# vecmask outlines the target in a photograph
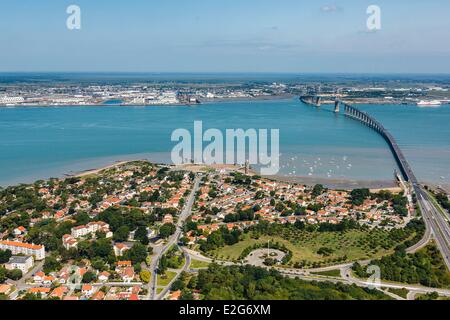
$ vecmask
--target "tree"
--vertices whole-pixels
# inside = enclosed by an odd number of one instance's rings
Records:
[[[147,250],[146,246],[145,246],[140,243],[136,243],[132,248],[125,252],[125,256],[135,264],[141,263],[145,261],[147,256]]]
[[[43,271],[47,274],[52,272],[60,270],[61,266],[60,262],[53,256],[51,256],[45,258],[45,262],[43,267]]]
[[[305,223],[302,221],[301,220],[297,220],[294,224],[295,227],[300,230],[304,230],[305,228]]]
[[[185,237],[182,237],[180,240],[180,245],[185,246],[187,246],[190,241],[189,238]]]
[[[370,195],[370,190],[368,189],[354,189],[351,193],[351,200],[353,205],[359,206],[363,204],[365,199],[367,199]]]
[[[160,260],[158,266],[158,274],[163,275],[164,275],[168,268],[168,263],[166,255],[163,255]]]
[[[329,256],[333,254],[334,250],[330,248],[325,247],[321,247],[317,252],[319,254],[323,256]]]
[[[7,270],[5,268],[1,267],[0,268],[0,284],[5,282],[7,279]]]
[[[134,239],[139,241],[143,244],[148,246],[149,242],[147,228],[143,226],[139,226],[141,227],[138,227],[135,233]]]
[[[90,256],[91,258],[98,257],[105,258],[112,254],[113,254],[113,248],[110,240],[108,239],[99,239],[91,244],[90,252],[91,252]]]
[[[122,226],[118,228],[114,233],[113,239],[116,241],[120,242],[124,242],[128,240],[129,235],[130,231],[129,227],[126,226]]]
[[[150,196],[149,201],[151,202],[155,202],[159,201],[160,197],[160,193],[159,190],[157,190],[153,192],[152,196]]]
[[[312,195],[313,197],[317,197],[323,193],[325,189],[323,185],[319,184],[315,185],[312,191]]]
[[[147,270],[142,270],[140,273],[140,277],[143,282],[145,283],[149,283],[151,279],[151,273]]]
[[[165,224],[162,226],[160,228],[159,233],[160,231],[160,236],[165,239],[169,238],[169,237],[175,233],[176,229],[175,225],[168,223],[170,224]]]
[[[277,262],[278,261],[272,258],[266,258],[263,263],[265,265],[271,267],[269,266],[274,266]]]
[[[185,301],[190,301],[194,300],[194,297],[192,291],[188,290],[183,290],[181,296],[180,295],[180,300]]]
[[[197,277],[191,277],[188,283],[187,287],[190,289],[195,289],[197,285]]]
[[[89,271],[87,272],[83,275],[82,282],[85,283],[90,283],[96,280],[96,275],[93,273]]]
[[[22,300],[30,301],[33,300],[42,300],[40,293],[38,294],[36,294],[28,292],[22,297],[21,301]]]
[[[172,291],[184,290],[186,286],[185,287],[185,283],[182,280],[178,279],[172,284],[171,288],[171,292]]]
[[[207,242],[212,245],[216,247],[222,247],[224,244],[224,240],[221,232],[220,231],[216,231],[216,232],[211,233],[209,237],[207,238]]]
[[[226,215],[224,219],[225,224],[226,223],[229,223],[236,222],[238,219],[237,215],[231,213],[227,215]]]
[[[74,217],[76,221],[76,224],[77,226],[84,225],[88,224],[90,222],[90,218],[88,214],[86,212],[83,212],[76,214]]]
[[[22,278],[23,275],[21,270],[17,269],[13,269],[15,270],[9,270],[7,273],[7,277],[12,280],[16,281]]]
[[[112,231],[114,232],[118,229],[125,224],[124,217],[122,211],[118,208],[112,207],[107,209],[98,215],[98,220],[104,221],[110,225]]]
[[[101,272],[107,270],[107,267],[102,259],[97,259],[92,261],[92,267],[97,270]]]
[[[12,255],[12,252],[9,250],[5,250],[7,251],[0,250],[0,264],[3,264],[8,262]]]
[[[79,255],[84,257],[88,258],[90,253],[91,243],[87,241],[80,241],[77,246],[78,248]]]
[[[187,221],[187,222],[185,226],[185,230],[188,231],[197,231],[198,229],[198,223],[194,222],[191,220]]]

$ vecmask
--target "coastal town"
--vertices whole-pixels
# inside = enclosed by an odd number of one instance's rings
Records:
[[[432,317],[435,308],[425,308],[426,301],[450,301],[450,42],[449,1],[257,1],[57,1],[3,1],[1,15],[0,94],[0,304],[3,317],[8,309],[22,317],[66,317],[71,304],[82,307],[81,316],[108,312],[124,318],[137,315],[173,319],[276,319],[311,313],[330,318],[344,314],[360,318],[369,311],[375,317],[386,316],[390,308],[399,308],[405,317],[422,309]]]
[[[408,229],[417,217],[414,201],[401,186],[392,190],[329,190],[320,185],[308,186],[266,179],[250,172],[248,168],[228,167],[197,167],[191,168],[157,165],[144,161],[121,163],[101,170],[63,179],[53,179],[0,189],[0,296],[4,299],[99,300],[202,299],[204,292],[194,284],[196,273],[212,263],[211,251],[219,251],[224,246],[231,247],[259,228],[269,225],[279,228],[293,228],[314,234],[326,231],[380,232],[387,234]],[[261,265],[296,268],[302,268],[299,264],[287,263],[286,254],[292,256],[291,249],[283,245],[273,245],[273,253],[282,252],[279,259],[264,257]],[[333,256],[333,250],[323,244],[316,256]],[[251,259],[252,253],[246,249],[241,255],[248,253],[244,263],[257,264]],[[236,259],[215,258],[223,264],[236,263]],[[404,240],[410,239],[410,233],[405,233]],[[319,265],[326,265],[331,261],[324,261]]]
[[[450,103],[449,87],[447,82],[426,82],[402,80],[396,81],[386,81],[382,79],[375,81],[357,81],[344,80],[327,83],[318,82],[313,79],[305,78],[282,80],[276,82],[264,80],[258,81],[234,80],[227,82],[206,81],[200,82],[178,81],[160,81],[156,79],[152,81],[143,81],[131,78],[127,83],[116,83],[95,79],[87,80],[81,83],[74,81],[69,74],[66,80],[58,78],[44,84],[37,79],[20,82],[13,81],[3,83],[0,87],[0,105],[5,107],[24,106],[147,106],[194,105],[202,103],[226,101],[279,99],[312,94],[319,94],[323,97],[336,97],[354,104],[410,104],[422,106],[437,106]]]

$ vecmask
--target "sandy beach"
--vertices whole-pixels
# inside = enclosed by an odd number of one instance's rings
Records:
[[[94,174],[97,174],[104,170],[116,167],[130,162],[132,162],[128,160],[126,161],[117,161],[113,164],[109,165],[96,169],[91,169],[84,171],[81,172],[74,175],[68,175],[68,177],[72,177],[70,176],[77,177],[83,177]]]
[[[340,179],[334,179],[307,177],[288,177],[275,175],[277,176],[263,176],[265,178],[282,182],[295,183],[309,186],[313,186],[317,184],[321,184],[328,188],[337,189],[350,190],[360,188],[369,188],[372,192],[376,192],[380,190],[390,190],[393,192],[399,192],[401,190],[395,180],[362,180]],[[185,170],[195,172],[205,172],[209,170],[234,170],[243,172],[242,166],[230,165],[207,165],[185,164],[186,165],[174,166],[174,169]],[[83,177],[94,174],[97,174],[104,170],[112,168],[134,161],[149,161],[145,159],[139,160],[119,160],[111,164],[94,169],[90,169],[71,175],[67,175],[67,177]],[[252,170],[251,169],[250,174],[259,174]]]

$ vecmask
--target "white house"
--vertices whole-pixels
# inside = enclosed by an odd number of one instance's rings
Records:
[[[98,231],[106,233],[106,237],[108,238],[112,237],[112,233],[110,231],[109,226],[107,223],[100,221],[96,222],[92,222],[86,225],[78,226],[71,229],[71,236],[76,239],[87,235],[96,233]]]
[[[114,250],[115,255],[119,257],[124,255],[125,252],[131,248],[125,244],[121,243],[116,243],[113,248]]]
[[[42,283],[44,279],[45,275],[45,273],[41,271],[39,272],[38,272],[34,275],[33,279],[35,283]]]
[[[5,264],[5,268],[8,270],[12,270],[16,269],[21,270],[23,274],[25,274],[33,267],[33,263],[34,261],[32,256],[12,256],[9,261]]]
[[[62,242],[65,249],[68,250],[72,248],[77,248],[78,242],[75,238],[70,235],[66,234],[68,235],[64,235],[62,239]]]
[[[102,282],[107,282],[109,280],[110,274],[110,273],[105,271],[99,274],[101,275],[98,276],[98,280]]]
[[[81,291],[84,296],[89,297],[93,295],[94,291],[94,289],[92,285],[83,285]]]

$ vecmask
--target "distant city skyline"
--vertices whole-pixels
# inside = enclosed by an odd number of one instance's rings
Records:
[[[450,45],[447,40],[450,36],[450,2],[443,0],[420,1],[354,0],[331,1],[271,0],[210,0],[98,1],[76,0],[68,1],[24,0],[19,2],[2,1],[0,16],[0,40],[3,48],[0,52],[0,72],[190,72],[337,73],[450,73]],[[381,7],[381,30],[369,31],[365,25],[369,15],[365,12],[370,4]],[[69,5],[78,5],[81,9],[81,30],[69,30],[66,26],[67,15],[66,10]]]

